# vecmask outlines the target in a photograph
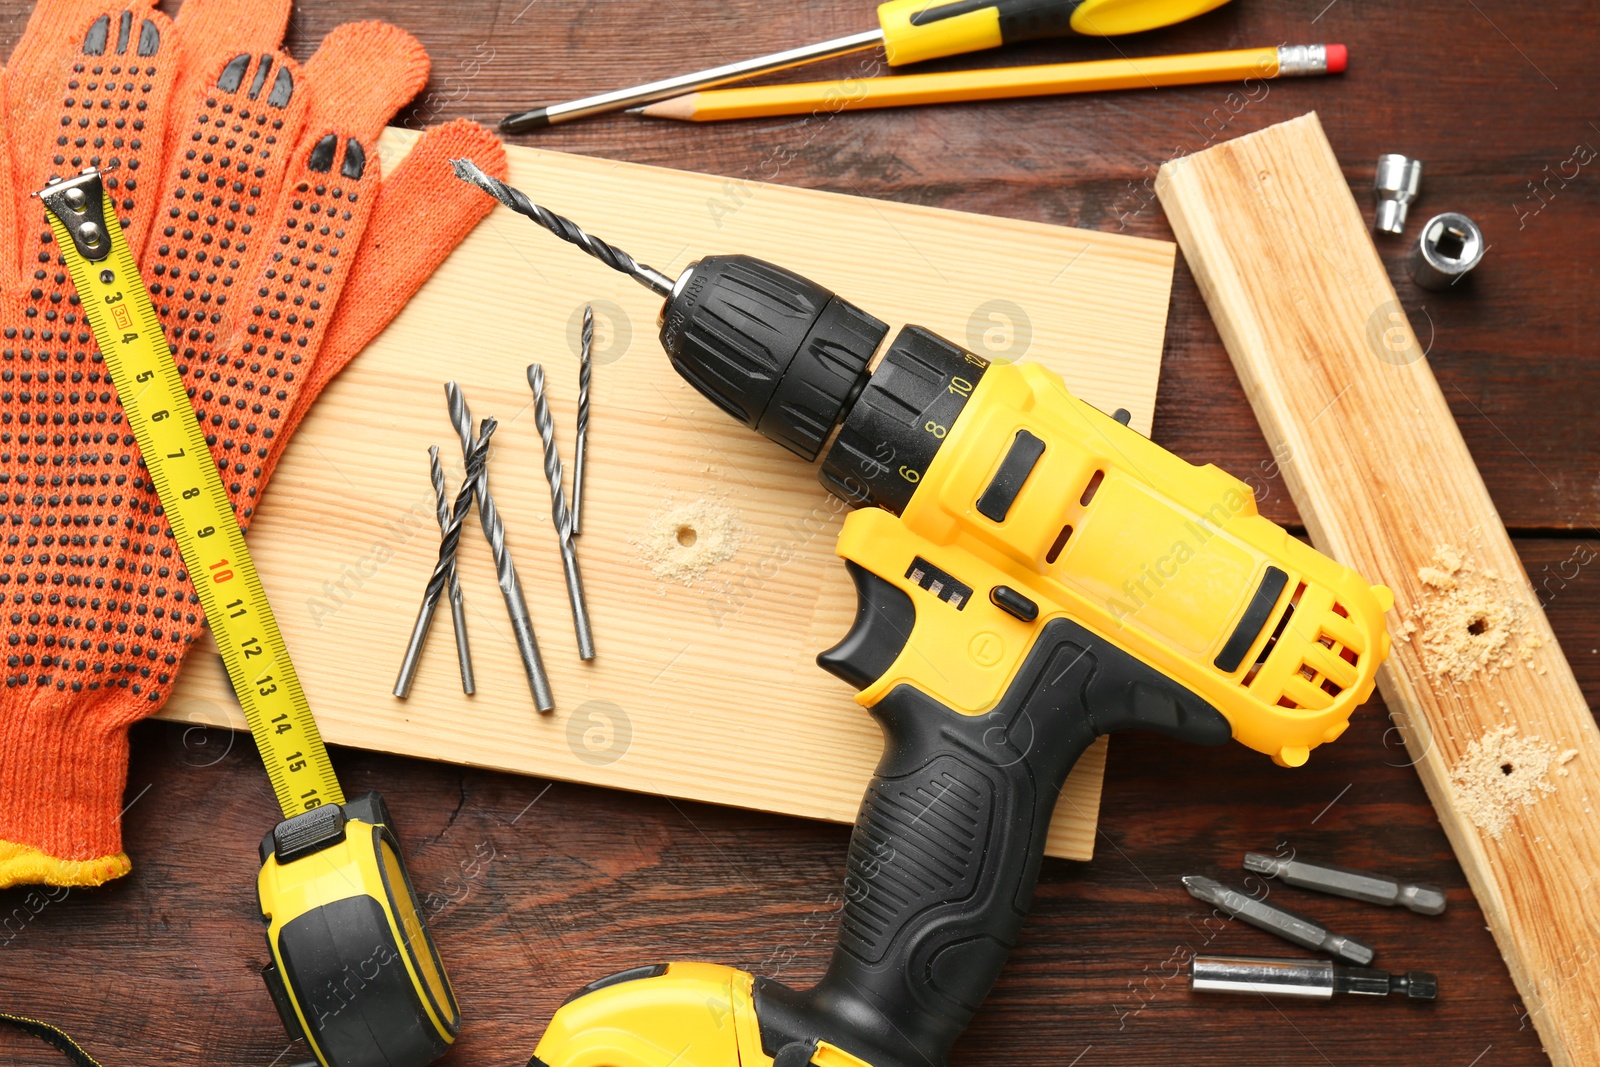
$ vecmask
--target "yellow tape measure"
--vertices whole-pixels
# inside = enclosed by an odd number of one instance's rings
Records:
[[[38,195],[49,209],[52,229],[174,535],[285,817],[291,817],[323,805],[344,803],[343,795],[247,547],[245,540],[144,283],[97,171],[53,183]]]
[[[289,1036],[306,1041],[322,1067],[424,1067],[446,1052],[460,1027],[460,1013],[404,864],[386,804],[373,792],[346,803],[180,373],[99,173],[91,170],[40,191],[58,244],[198,596],[286,818],[261,843],[257,892],[272,960],[262,974]]]

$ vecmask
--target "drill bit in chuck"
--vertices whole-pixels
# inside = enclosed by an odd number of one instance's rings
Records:
[[[475,693],[475,681],[469,646],[463,596],[456,564],[456,554],[452,552],[447,587],[463,691],[470,696]],[[451,518],[451,506],[438,447],[429,447],[430,476],[435,493],[437,518],[442,536],[447,531]]]
[[[582,527],[581,519],[586,457],[586,442],[590,411],[590,395],[594,330],[593,305],[586,305],[582,317],[578,407],[571,503],[572,523],[572,537],[580,536]]]
[[[550,487],[552,503],[552,520],[557,532],[581,659],[588,661],[596,656],[583,586],[573,543],[573,523],[563,488],[563,468],[554,437],[553,419],[548,405],[542,365],[535,363],[527,367],[527,377],[534,396],[535,417],[543,448],[544,468]]]
[[[558,237],[575,245],[614,270],[627,274],[646,287],[664,297],[670,296],[675,283],[672,279],[651,267],[638,262],[626,253],[587,233],[570,220],[554,213],[530,200],[525,194],[504,182],[486,174],[470,160],[458,159],[450,161],[457,177],[476,186],[510,209],[540,224]]]
[[[1181,879],[1191,895],[1235,917],[1301,946],[1330,954],[1344,960],[1364,966],[1373,960],[1375,953],[1372,947],[1353,938],[1333,933],[1314,921],[1288,910],[1224,886],[1212,879],[1199,876],[1185,876]]]
[[[486,465],[480,464],[475,473],[470,471],[466,483],[476,497],[482,530],[491,547],[498,579],[512,625],[514,641],[521,657],[537,711],[550,712],[554,706],[553,696],[537,643],[531,618],[519,578],[506,541],[504,526],[488,487]],[[461,439],[464,452],[470,448],[472,439],[472,418],[459,386],[450,381],[446,386],[449,415]]]
[[[438,560],[428,583],[393,692],[396,697],[405,698],[409,694],[420,660],[420,655],[440,598],[447,586],[460,540],[462,524],[472,505],[474,481],[485,465],[491,439],[497,425],[493,418],[485,420],[478,438],[470,443],[466,453],[466,476],[454,502],[448,522],[442,532]]]
[[[1446,909],[1446,897],[1442,890],[1428,885],[1403,883],[1392,877],[1295,859],[1278,857],[1257,853],[1247,853],[1242,864],[1246,870],[1279,879],[1289,885],[1386,906],[1401,905],[1418,914],[1437,915]]]

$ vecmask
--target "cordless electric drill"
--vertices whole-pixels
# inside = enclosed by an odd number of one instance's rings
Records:
[[[1393,597],[1258,515],[1249,487],[1212,466],[1194,467],[1069,393],[1060,378],[1036,364],[995,364],[917,326],[903,328],[872,367],[888,331],[886,324],[796,273],[743,255],[704,258],[673,281],[461,161],[458,175],[664,296],[660,341],[680,374],[727,413],[820,468],[822,484],[853,506],[837,542],[859,596],[853,629],[817,662],[852,686],[884,730],[886,746],[851,837],[839,942],[823,980],[804,992],[724,966],[677,963],[628,969],[589,985],[557,1011],[531,1062],[534,1067],[939,1067],[998,977],[1030,904],[1058,791],[1078,757],[1099,735],[1135,727],[1214,746],[1232,737],[1290,767],[1344,731],[1390,648],[1384,617]]]

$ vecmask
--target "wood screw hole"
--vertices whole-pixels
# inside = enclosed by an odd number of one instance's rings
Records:
[[[692,527],[685,525],[680,525],[676,531],[676,540],[679,545],[685,547],[691,547],[697,542],[697,533]]]

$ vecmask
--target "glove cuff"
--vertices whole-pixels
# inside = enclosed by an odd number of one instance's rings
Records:
[[[18,884],[94,886],[128,873],[130,861],[122,850],[120,823],[128,763],[127,726],[102,706],[90,710],[56,698],[56,693],[28,693],[17,686],[0,697],[0,821],[0,888]]]

